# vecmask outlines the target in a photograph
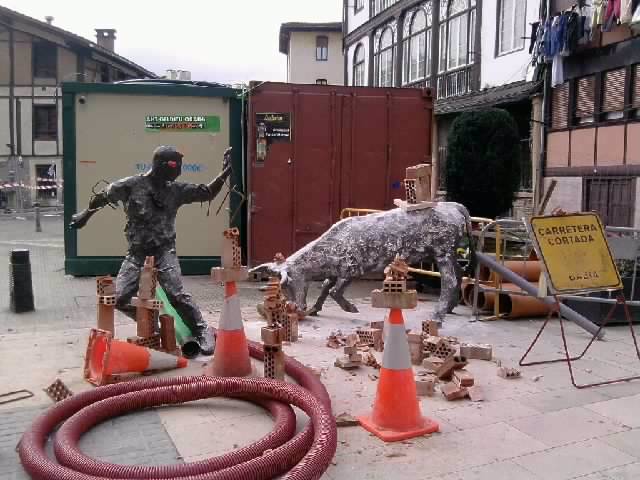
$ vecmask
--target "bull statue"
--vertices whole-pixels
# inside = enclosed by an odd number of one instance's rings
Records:
[[[345,312],[358,313],[357,308],[344,297],[345,290],[352,280],[369,273],[382,273],[398,254],[409,264],[416,264],[428,257],[434,258],[441,275],[441,294],[431,319],[441,321],[458,304],[462,270],[457,261],[457,249],[463,239],[468,235],[471,253],[473,254],[473,245],[469,212],[463,205],[451,202],[439,202],[435,207],[408,211],[399,208],[363,216],[345,218],[332,226],[328,231],[287,258],[257,266],[250,271],[279,277],[283,290],[289,299],[294,301],[303,311],[307,309],[307,294],[310,281],[323,281],[321,294],[307,314],[314,315],[321,311],[326,298],[331,296]]]

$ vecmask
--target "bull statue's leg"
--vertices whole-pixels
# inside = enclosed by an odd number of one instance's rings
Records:
[[[341,278],[337,282],[336,286],[330,290],[330,295],[333,300],[345,311],[351,313],[359,313],[357,307],[344,298],[344,292],[351,282],[351,279],[346,279]]]
[[[437,306],[433,313],[433,319],[442,323],[447,313],[451,312],[455,306],[459,303],[459,282],[460,274],[455,255],[451,252],[436,252],[435,258],[441,277],[441,291]]]
[[[306,312],[307,315],[312,316],[316,316],[321,311],[324,304],[332,288],[337,282],[337,277],[331,277],[326,279],[325,279],[322,285],[322,289],[320,295],[317,300],[313,307]]]

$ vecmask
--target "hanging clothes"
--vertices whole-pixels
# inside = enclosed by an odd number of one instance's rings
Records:
[[[604,22],[602,28],[602,32],[607,32],[611,31],[615,24],[619,21],[620,17],[621,7],[621,0],[608,0],[604,16]]]
[[[549,35],[549,46],[547,54],[548,57],[554,57],[561,51],[563,43],[564,34],[564,30],[566,23],[562,15],[560,15],[553,18]]]
[[[621,6],[620,17],[620,22],[627,25],[631,23],[633,16],[633,8],[634,0],[622,0]]]
[[[604,0],[593,0],[592,11],[592,31],[595,31],[597,27],[598,27],[604,23],[604,19],[605,5]]]
[[[553,89],[554,88],[559,85],[563,84],[565,80],[564,75],[564,64],[563,66],[564,59],[562,55],[558,54],[553,57],[551,85]]]
[[[531,26],[530,43],[529,50],[529,54],[532,54],[534,50],[538,35],[538,31],[540,24],[540,22],[534,22]]]
[[[580,23],[580,16],[575,11],[563,13],[564,24],[561,53],[564,56],[568,56],[574,53],[577,48],[580,35],[579,31]]]

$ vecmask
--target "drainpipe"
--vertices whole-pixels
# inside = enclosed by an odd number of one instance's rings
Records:
[[[538,94],[532,98],[532,114],[531,137],[531,155],[533,174],[532,182],[533,196],[534,212],[538,211],[540,201],[543,194],[541,193],[542,185],[542,167],[541,163],[542,155],[542,144],[543,140],[542,136],[543,100],[543,96]]]
[[[14,35],[14,31],[12,27],[7,25],[9,36],[9,53],[10,69],[9,92],[9,120],[10,142],[10,154],[12,158],[16,155],[15,144],[15,54]]]

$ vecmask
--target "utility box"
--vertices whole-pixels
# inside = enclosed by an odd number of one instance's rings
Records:
[[[433,100],[431,89],[350,87],[267,83],[252,83],[248,103],[247,166],[250,196],[248,227],[248,252],[250,265],[255,265],[272,260],[277,251],[287,256],[322,234],[339,219],[343,208],[382,209],[394,208],[393,199],[405,197],[404,179],[407,167],[431,163]]]
[[[227,147],[233,146],[234,183],[239,191],[243,191],[242,164],[241,101],[236,90],[215,84],[161,81],[133,81],[113,84],[63,83],[63,122],[65,197],[65,273],[73,275],[95,275],[116,274],[127,249],[124,231],[126,217],[121,205],[115,210],[108,207],[97,213],[82,230],[72,230],[68,228],[72,215],[87,208],[94,188],[98,191],[114,180],[144,173],[151,167],[153,150],[160,145],[174,145],[184,154],[182,174],[177,181],[208,184],[222,169],[223,153]],[[219,195],[211,204],[195,204],[183,206],[176,217],[177,251],[184,274],[207,274],[212,266],[219,266],[222,249],[222,231],[229,228],[230,213],[240,204],[241,196],[231,194],[216,216],[227,190],[224,186]],[[237,214],[233,225],[242,228],[242,214]]]

